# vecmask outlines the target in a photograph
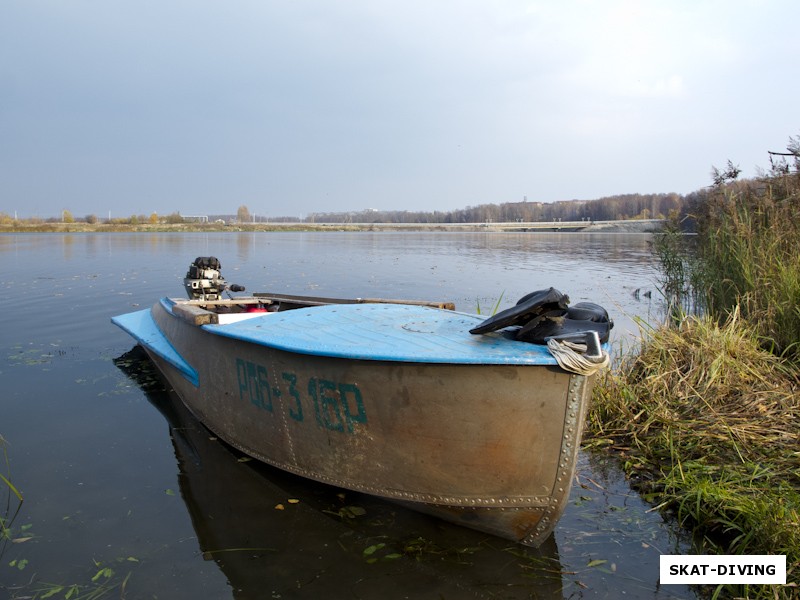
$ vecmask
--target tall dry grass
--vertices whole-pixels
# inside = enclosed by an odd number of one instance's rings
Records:
[[[708,313],[722,319],[735,310],[740,310],[744,318],[754,325],[763,342],[771,346],[774,352],[796,359],[800,356],[800,227],[800,174],[795,172],[753,181],[722,186],[712,194],[698,216],[699,228],[697,258],[694,268],[695,283]]]

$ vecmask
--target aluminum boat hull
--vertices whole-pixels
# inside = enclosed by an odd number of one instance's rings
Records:
[[[511,340],[498,333],[473,337],[467,333],[482,317],[426,307],[362,306],[312,307],[246,317],[245,322],[222,324],[189,301],[163,299],[147,310],[116,317],[112,320],[139,341],[186,406],[210,430],[236,448],[268,464],[320,482],[393,500],[449,521],[535,547],[550,535],[568,499],[593,378],[564,371],[543,347]]]

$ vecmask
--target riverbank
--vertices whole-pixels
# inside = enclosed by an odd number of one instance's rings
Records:
[[[82,222],[68,223],[34,223],[19,222],[12,224],[0,225],[0,233],[119,233],[140,232],[163,233],[200,232],[231,232],[252,231],[259,232],[282,231],[359,231],[359,227],[344,224],[338,225],[262,223],[238,225],[232,226],[214,223],[185,223],[171,224],[163,223],[153,224],[105,223],[91,224]]]
[[[634,488],[664,514],[695,534],[697,553],[730,554],[785,554],[788,586],[755,586],[724,589],[722,597],[770,598],[798,598],[800,591],[795,585],[800,567],[800,457],[797,451],[800,426],[800,374],[797,367],[762,349],[758,335],[736,313],[724,325],[707,318],[687,317],[679,324],[646,332],[640,353],[627,359],[596,386],[583,446],[618,453]]]

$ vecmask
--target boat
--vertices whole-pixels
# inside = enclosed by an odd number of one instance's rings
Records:
[[[179,474],[177,492],[185,503],[203,559],[215,562],[227,580],[234,599],[263,598],[267,589],[273,596],[297,600],[327,598],[426,598],[433,589],[439,598],[562,598],[562,567],[555,538],[551,535],[540,547],[516,554],[520,564],[510,569],[507,543],[498,537],[493,539],[467,528],[452,526],[372,496],[322,485],[247,458],[212,435],[191,415],[179,398],[155,381],[152,364],[138,345],[113,361],[166,420]],[[442,560],[442,555],[458,556],[458,560]]]
[[[187,298],[159,298],[152,307],[111,318],[140,344],[189,410],[215,435],[246,454],[285,471],[340,488],[370,494],[473,529],[535,547],[549,537],[568,500],[588,401],[597,372],[608,364],[608,332],[614,324],[602,308],[589,302],[568,307],[569,297],[551,288],[528,294],[514,306],[489,318],[457,311],[452,303],[410,300],[318,298],[265,292],[234,297],[245,288],[225,282],[217,257],[197,257],[184,278]]]

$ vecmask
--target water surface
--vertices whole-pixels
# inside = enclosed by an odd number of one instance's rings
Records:
[[[161,295],[182,295],[182,278],[195,256],[219,256],[227,279],[250,290],[351,297],[382,297],[453,301],[465,313],[505,308],[532,290],[553,286],[568,294],[573,302],[593,301],[606,306],[616,322],[612,341],[631,343],[635,317],[653,318],[656,273],[647,235],[573,234],[297,232],[289,233],[128,234],[0,234],[5,314],[0,371],[4,388],[0,404],[0,434],[6,439],[11,479],[26,497],[17,514],[14,498],[0,481],[0,511],[9,533],[0,543],[0,596],[24,597],[75,584],[84,593],[108,591],[108,597],[145,598],[621,598],[692,598],[692,591],[680,586],[658,587],[658,555],[686,550],[679,535],[630,490],[615,463],[602,455],[582,454],[569,505],[551,540],[534,551],[432,519],[376,499],[304,481],[250,461],[217,440],[192,419],[160,382],[128,337],[109,322],[111,316],[151,305]]]

